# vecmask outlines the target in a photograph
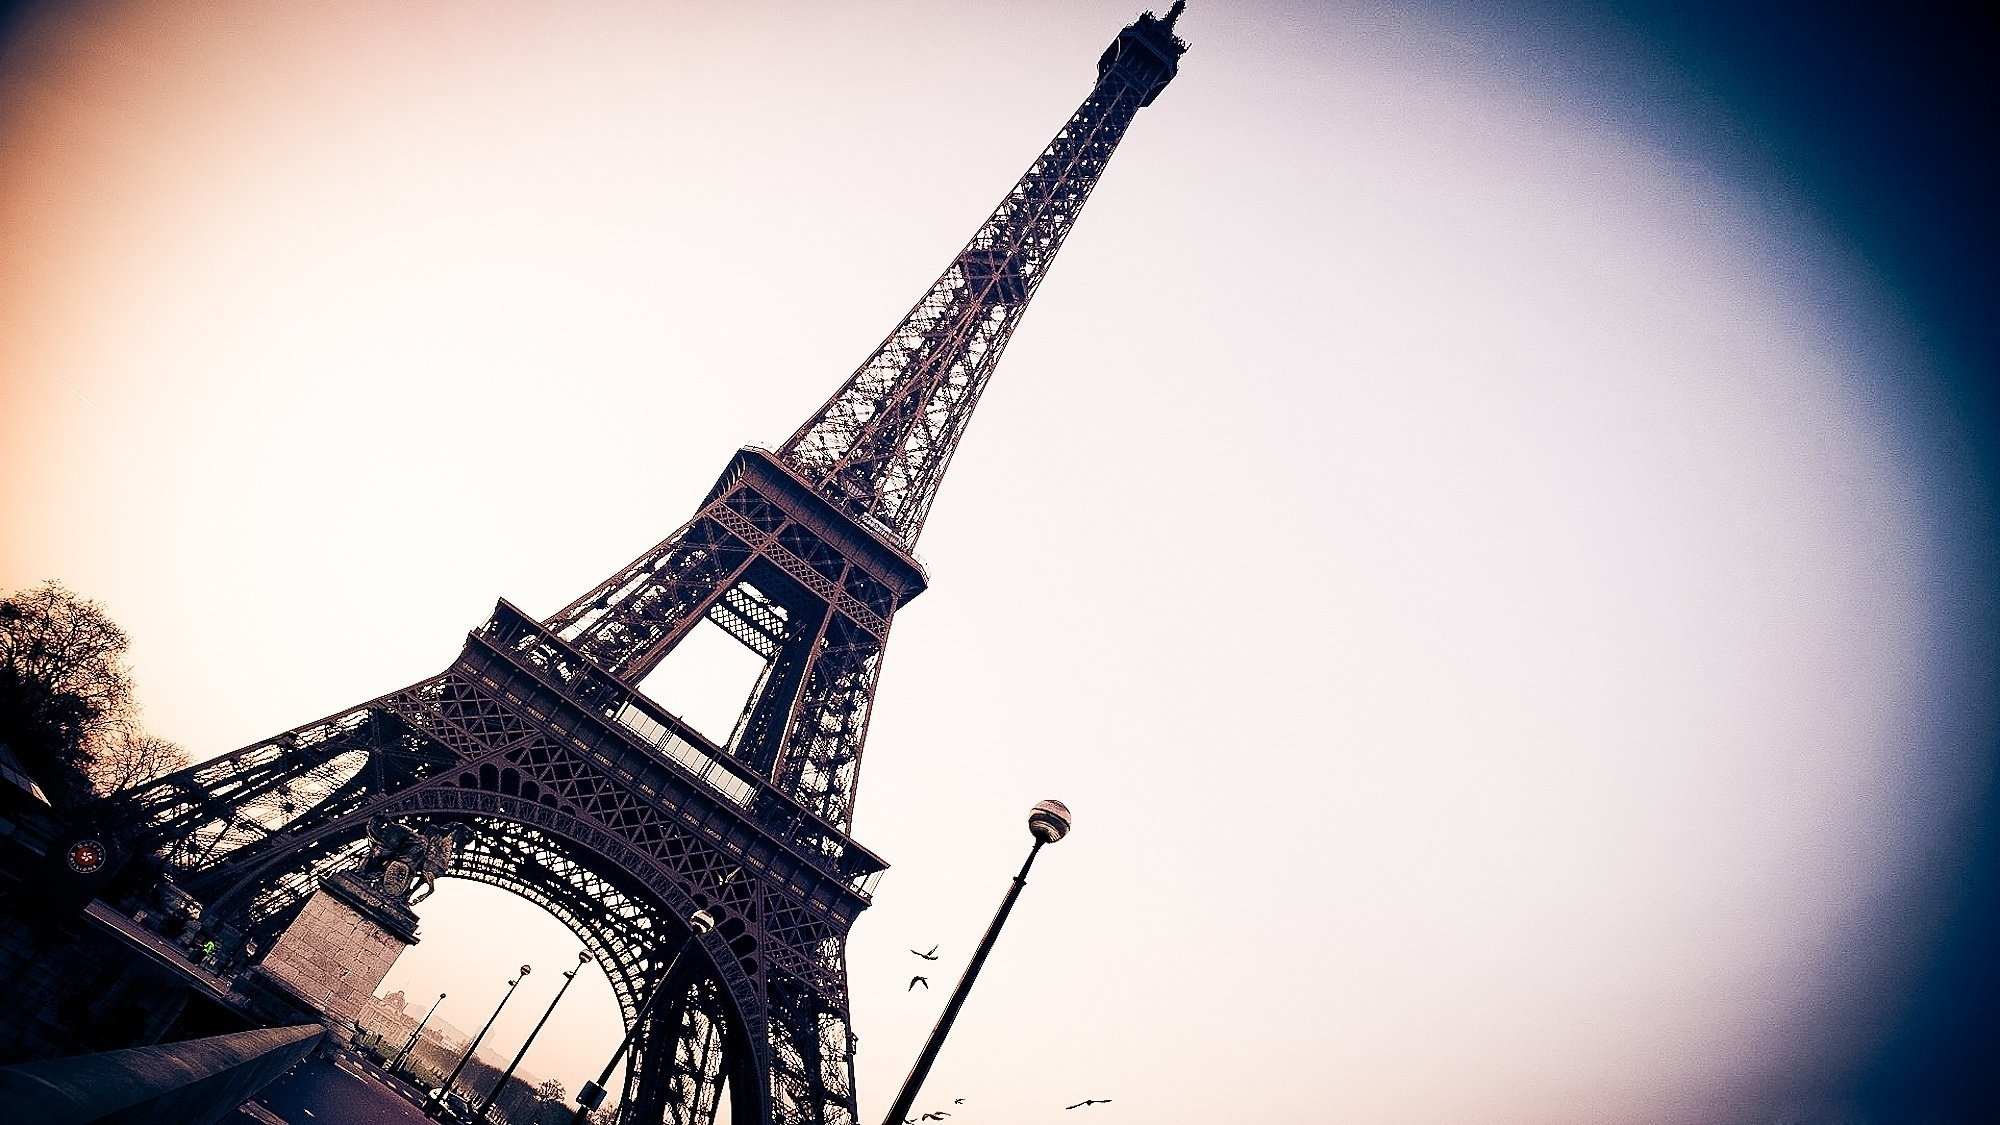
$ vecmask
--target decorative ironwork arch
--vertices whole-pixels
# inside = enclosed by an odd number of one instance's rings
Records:
[[[754,902],[747,881],[724,879],[711,888],[691,886],[685,872],[675,871],[569,812],[479,785],[498,777],[474,773],[372,806],[369,812],[421,826],[463,824],[473,833],[444,877],[483,883],[508,891],[550,914],[574,933],[605,972],[627,1029],[654,987],[669,989],[635,1042],[624,1100],[642,1099],[650,1087],[677,1124],[712,1121],[723,1089],[729,1090],[733,1118],[764,1120],[771,1079],[768,1052],[756,1049],[768,1040],[761,973],[750,932]],[[226,911],[243,902],[254,934],[276,936],[304,901],[297,889],[358,861],[366,842],[366,820],[349,816],[326,822],[256,859],[214,907]],[[708,910],[719,922],[708,934],[692,936],[684,920],[698,910]],[[692,938],[694,946],[671,982],[661,977],[676,951]]]
[[[473,827],[474,837],[456,858],[446,878],[482,883],[507,891],[548,912],[577,936],[607,975],[623,1026],[630,1029],[651,987],[672,987],[656,977],[662,966],[655,953],[679,946],[674,917],[644,895],[632,893],[535,830],[517,821],[474,818],[457,821]],[[638,1035],[623,1101],[640,1098],[639,1076],[665,1072],[666,1096],[657,1098],[676,1123],[712,1121],[725,1083],[739,1103],[731,1105],[734,1116],[756,1111],[740,1101],[760,1086],[760,1075],[726,1073],[727,1060],[752,1058],[736,1013],[726,1022],[715,1015],[728,1009],[722,990],[704,956],[693,973],[681,973],[680,994],[662,1002],[659,1017],[648,1021],[666,1034]],[[661,1067],[652,1056],[668,1046],[676,1053],[671,1065]]]

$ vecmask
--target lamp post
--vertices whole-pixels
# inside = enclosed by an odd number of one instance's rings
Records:
[[[450,1094],[459,1075],[467,1064],[518,985],[531,971],[531,966],[523,964],[518,977],[508,982],[508,989],[485,1024],[468,1046],[464,1054],[440,1086],[435,1097],[427,1101],[427,1105],[435,1105]]]
[[[420,1022],[402,1049],[387,1068],[392,1074],[399,1067],[419,1040],[422,1031],[445,997],[446,993],[441,992],[425,1016]]]
[[[698,910],[688,918],[690,933],[670,960],[655,987],[641,1006],[618,1047],[596,1080],[585,1084],[574,1097],[579,1106],[572,1118],[572,1125],[587,1125],[588,1115],[602,1104],[612,1074],[654,1006],[670,982],[680,959],[695,942],[696,938],[714,928],[716,920],[704,910]]]
[[[1009,889],[884,1120],[885,1125],[898,1125],[908,1114],[953,1024],[1024,885],[1029,869],[1043,846],[1060,840],[1069,832],[1072,822],[1070,811],[1058,800],[1045,800],[1035,805],[1028,816],[1028,827],[1035,841],[1028,856]]]
[[[564,973],[564,982],[546,1010],[488,1095],[473,1112],[474,1120],[481,1120],[505,1087],[537,1036],[550,1017],[569,986],[580,971],[584,964],[591,960],[591,953],[584,951],[579,953],[577,967]]]

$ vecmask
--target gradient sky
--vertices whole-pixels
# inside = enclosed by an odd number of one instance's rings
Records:
[[[952,1125],[1053,1120],[1085,1096],[1106,1120],[1568,1123],[1877,1120],[1938,1016],[1939,969],[1985,924],[1962,885],[1991,780],[1990,475],[1983,290],[1954,271],[1993,245],[1989,225],[1958,229],[1992,170],[1959,152],[1992,116],[1932,114],[1972,47],[1942,15],[1881,30],[1833,11],[1801,24],[1776,7],[1195,3],[1181,78],[1139,118],[1002,364],[919,545],[934,584],[899,620],[869,741],[855,834],[894,864],[849,945],[863,1120],[880,1115],[943,998],[904,985],[933,942],[946,986],[1026,851],[1025,808],[1054,795],[1077,811],[1076,834],[1045,856],[919,1108],[965,1096]],[[1136,11],[1128,0],[906,3],[835,4],[106,3],[17,26],[0,83],[0,589],[59,577],[126,625],[149,726],[206,758],[398,687],[442,668],[499,595],[546,615],[678,525],[738,444],[780,442],[892,325],[1087,91],[1096,54]],[[447,882],[387,987],[451,995],[443,1015],[475,1028],[521,960],[537,965],[494,1041],[516,1045],[577,949],[555,922],[489,888]],[[525,1067],[576,1087],[616,1041],[610,993],[588,972]]]

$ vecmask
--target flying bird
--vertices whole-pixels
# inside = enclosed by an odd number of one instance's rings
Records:
[[[965,1100],[963,1097],[954,1099],[954,1104],[963,1104]]]
[[[1109,1103],[1112,1099],[1107,1098],[1103,1099],[1096,1099],[1087,1099],[1076,1104],[1064,1107],[1067,1110],[1098,1104],[1104,1104]]]
[[[928,990],[929,984],[927,977],[919,975],[912,977],[906,991],[913,990],[917,984],[922,983]]]
[[[937,952],[940,946],[934,945],[932,950],[927,953],[920,952],[913,949],[910,950],[911,953],[927,961],[938,961]]]
[[[929,1113],[922,1114],[921,1120],[941,1120],[952,1115],[946,1111],[936,1111]]]

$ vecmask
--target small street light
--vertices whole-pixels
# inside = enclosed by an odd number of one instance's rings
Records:
[[[885,1119],[885,1125],[897,1125],[907,1116],[953,1024],[1024,885],[1029,870],[1043,845],[1060,841],[1069,832],[1072,822],[1070,811],[1058,800],[1044,800],[1033,807],[1028,818],[1028,827],[1035,841],[1028,856],[990,924]]]
[[[473,1112],[474,1120],[483,1120],[488,1109],[500,1095],[537,1036],[547,1022],[569,986],[585,964],[591,960],[591,953],[585,951],[578,953],[578,966],[574,969],[564,972],[564,982],[546,1010],[488,1095]]]
[[[523,964],[518,977],[508,982],[508,989],[480,1032],[476,1035],[455,1067],[441,1084],[435,1096],[427,1101],[426,1106],[436,1105],[453,1092],[455,1081],[469,1061],[520,982],[531,973],[531,966]]]
[[[438,997],[399,1053],[387,1068],[391,1073],[395,1072],[419,1040],[422,1031],[445,997],[447,993],[441,992]]]
[[[695,942],[696,938],[714,929],[715,919],[706,910],[698,910],[688,918],[690,933],[668,963],[653,991],[642,1004],[620,1044],[596,1080],[585,1084],[574,1097],[579,1106],[572,1119],[572,1125],[587,1125],[588,1115],[602,1104],[612,1074],[657,1001],[670,982],[680,959]]]

